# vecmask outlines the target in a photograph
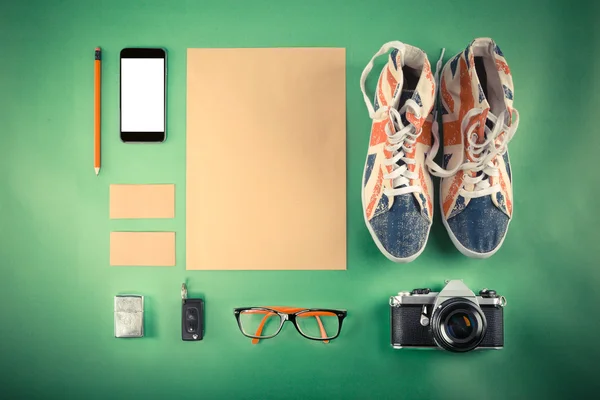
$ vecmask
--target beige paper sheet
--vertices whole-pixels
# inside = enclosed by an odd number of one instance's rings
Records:
[[[174,218],[175,208],[175,186],[172,184],[136,184],[132,185],[124,184],[112,184],[110,187],[109,214],[111,219],[156,218]]]
[[[186,269],[191,270],[216,270],[245,269],[285,270],[292,269],[335,270],[346,269],[346,203],[345,48],[262,48],[258,49],[188,49],[187,66]]]
[[[110,232],[110,266],[175,266],[175,232]]]

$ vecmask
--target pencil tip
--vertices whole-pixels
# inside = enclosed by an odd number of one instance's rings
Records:
[[[98,167],[96,167],[95,170],[95,174],[98,175],[99,173],[100,168]]]

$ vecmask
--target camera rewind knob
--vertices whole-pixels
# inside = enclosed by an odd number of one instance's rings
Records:
[[[412,292],[413,295],[425,295],[430,293],[431,291],[431,289],[427,288],[417,288],[419,289],[414,289]]]
[[[497,294],[498,293],[494,290],[490,290],[486,288],[483,288],[479,293],[480,296],[487,298],[493,298],[498,297]]]

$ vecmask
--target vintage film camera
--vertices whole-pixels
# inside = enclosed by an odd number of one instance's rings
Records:
[[[433,292],[429,289],[415,289],[411,292],[401,292],[390,298],[391,330],[391,345],[395,348],[433,348],[437,347],[454,352],[465,352],[475,349],[501,349],[504,345],[504,325],[503,310],[507,300],[492,290],[482,289],[477,296],[460,280],[449,280],[441,292]]]

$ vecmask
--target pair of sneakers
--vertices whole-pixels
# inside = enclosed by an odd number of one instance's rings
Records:
[[[499,249],[506,235],[513,211],[512,178],[507,146],[518,126],[518,112],[513,107],[513,83],[509,68],[500,48],[490,38],[478,38],[447,62],[440,74],[444,50],[433,73],[425,51],[398,41],[386,43],[373,57],[362,73],[360,85],[372,122],[370,142],[363,176],[362,199],[365,222],[377,246],[388,259],[397,262],[411,262],[425,249],[434,215],[434,192],[431,174],[441,178],[440,201],[442,220],[454,245],[465,255],[477,258],[487,258]],[[379,76],[373,105],[365,91],[365,82],[376,58],[389,52],[389,59]],[[441,104],[443,131],[443,154],[442,167],[434,162],[440,143],[437,118],[438,100]]]

